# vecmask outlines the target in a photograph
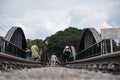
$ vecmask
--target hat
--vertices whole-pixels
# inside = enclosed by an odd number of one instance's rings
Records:
[[[69,46],[64,47],[67,48],[69,48]]]

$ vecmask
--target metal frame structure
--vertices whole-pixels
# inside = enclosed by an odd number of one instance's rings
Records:
[[[76,60],[86,58],[98,55],[103,54],[105,54],[106,53],[105,48],[105,42],[101,40],[99,33],[93,28],[85,28],[82,33],[80,42],[79,47],[79,49],[76,55],[76,59],[78,59]]]
[[[12,27],[7,33],[4,39],[2,36],[0,39],[0,52],[1,52],[15,56],[23,58],[27,58],[25,56],[26,42],[25,36],[23,30],[19,27]]]
[[[87,48],[92,45],[101,41],[101,39],[99,33],[93,28],[85,28],[82,33],[80,42],[79,47],[79,51],[80,51]]]
[[[19,27],[12,27],[7,33],[5,37],[5,41],[6,39],[7,41],[12,43],[16,45],[18,47],[25,50],[26,46],[26,41],[25,36],[23,30]]]

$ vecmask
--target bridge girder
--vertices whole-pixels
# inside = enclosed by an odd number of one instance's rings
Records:
[[[19,27],[12,27],[7,33],[5,37],[5,41],[6,39],[7,41],[12,43],[16,45],[18,47],[25,50],[26,46],[26,40],[23,30]]]
[[[79,46],[79,50],[77,51],[80,51],[87,48],[92,45],[101,41],[101,39],[99,33],[93,28],[85,28],[82,33],[80,42]]]

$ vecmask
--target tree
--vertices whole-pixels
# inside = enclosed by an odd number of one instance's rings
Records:
[[[49,44],[47,46],[48,50],[47,48],[48,51],[47,52],[49,57],[51,54],[52,53],[54,53],[58,56],[56,57],[60,57],[61,53],[62,53],[65,46],[67,45],[71,46],[75,46],[76,50],[77,49],[78,43],[79,43],[82,30],[72,27],[68,27],[70,28],[67,28],[63,31],[59,31],[49,37],[48,37],[44,40],[48,41]]]
[[[110,47],[111,49],[110,44],[110,39],[106,40],[106,42],[107,51],[109,54],[111,50]],[[116,51],[117,50],[117,46],[115,41],[113,40],[112,39],[113,51]]]
[[[44,41],[40,39],[36,39],[32,40],[31,39],[27,39],[27,47],[31,48],[30,47],[35,43],[33,42],[36,42],[39,48],[44,48],[45,43],[44,42]]]

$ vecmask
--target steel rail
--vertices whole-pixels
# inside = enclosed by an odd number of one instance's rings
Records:
[[[44,64],[41,62],[37,62],[28,60],[23,58],[17,57],[7,54],[0,52],[0,61],[2,61],[15,62],[26,63],[39,64]]]
[[[92,70],[96,70],[107,71],[116,72],[120,72],[120,51],[117,51],[113,53],[104,54],[97,56],[83,59],[72,61],[70,61],[66,63],[66,67],[73,68],[87,69]]]
[[[91,58],[81,59],[81,60],[70,61],[70,62],[67,62],[67,64],[79,64],[79,63],[87,63],[87,62],[93,62],[94,61],[94,62],[99,62],[99,61],[102,61],[103,62],[103,60],[107,60],[107,61],[110,60],[110,61],[114,59],[114,60],[118,60],[120,62],[120,51],[118,51],[111,54],[111,53],[108,53],[108,54],[103,54],[99,56],[95,56],[95,57],[90,57]],[[107,59],[109,59],[107,60]]]
[[[31,61],[23,58],[17,57],[7,54],[0,52],[0,70],[3,71],[9,71],[18,69],[31,68],[38,68],[46,66],[43,64],[45,63],[39,62]]]

